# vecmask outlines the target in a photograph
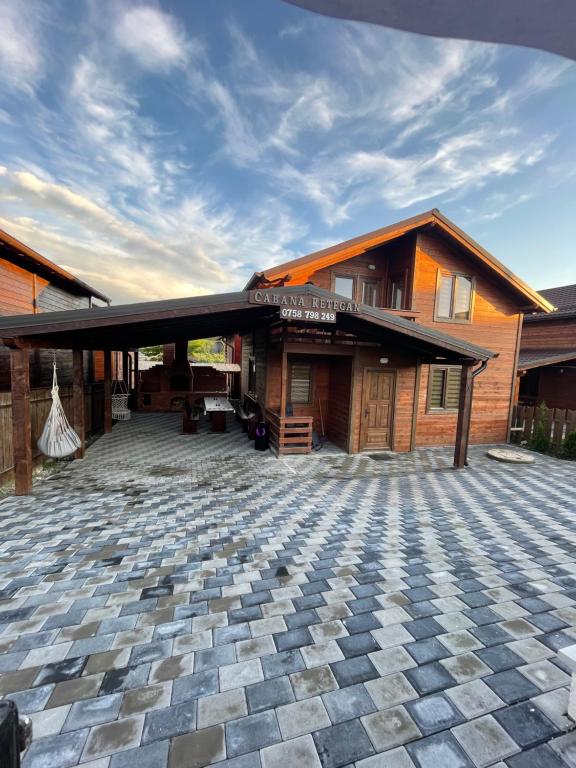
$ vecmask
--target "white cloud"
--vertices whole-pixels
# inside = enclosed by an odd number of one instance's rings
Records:
[[[156,8],[144,5],[128,9],[121,16],[115,28],[115,37],[118,45],[133,57],[144,69],[155,72],[166,72],[174,68],[186,65],[192,50],[192,45],[174,17]]]
[[[198,194],[185,197],[175,206],[166,206],[140,211],[147,225],[138,224],[95,202],[84,194],[57,183],[45,181],[30,173],[15,171],[0,166],[0,202],[4,211],[4,217],[0,226],[103,291],[111,294],[116,302],[160,299],[238,289],[251,270],[251,262],[273,263],[289,251],[289,243],[305,232],[283,206],[272,199],[259,211],[245,218],[234,211]]]
[[[1,0],[0,5],[0,78],[9,89],[16,91],[22,91],[31,94],[43,73],[43,66],[42,45],[40,32],[41,20],[41,12],[37,2],[33,0]]]

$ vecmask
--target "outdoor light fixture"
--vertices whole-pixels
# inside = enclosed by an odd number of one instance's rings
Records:
[[[389,362],[389,358],[387,357],[381,357],[380,360],[380,364],[386,364]]]
[[[376,265],[372,264],[369,264],[368,267],[368,269],[372,270],[376,270]]]

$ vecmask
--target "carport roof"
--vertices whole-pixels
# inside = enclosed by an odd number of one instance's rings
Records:
[[[251,303],[248,290],[224,294],[30,315],[0,317],[0,337],[11,346],[50,347],[69,349],[102,349],[119,350],[205,337],[223,336],[250,331],[254,328],[278,320],[278,305]],[[336,328],[346,332],[362,334],[383,342],[402,339],[408,347],[422,354],[445,355],[448,360],[463,359],[486,360],[496,356],[493,352],[377,308],[361,305],[358,312],[338,311]],[[304,295],[325,299],[343,299],[335,294],[313,285],[303,285],[276,289],[272,292],[281,296]]]

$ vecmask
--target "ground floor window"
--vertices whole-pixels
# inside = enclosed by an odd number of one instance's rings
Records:
[[[290,388],[290,402],[293,404],[310,404],[312,396],[312,366],[309,364],[293,363],[290,366],[289,376]]]
[[[427,409],[435,411],[457,411],[459,404],[461,370],[461,366],[431,366],[428,386]]]

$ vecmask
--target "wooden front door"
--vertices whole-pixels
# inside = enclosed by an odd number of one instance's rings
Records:
[[[392,430],[395,374],[389,371],[374,369],[365,369],[364,376],[360,438],[360,450],[377,450],[392,449]]]

